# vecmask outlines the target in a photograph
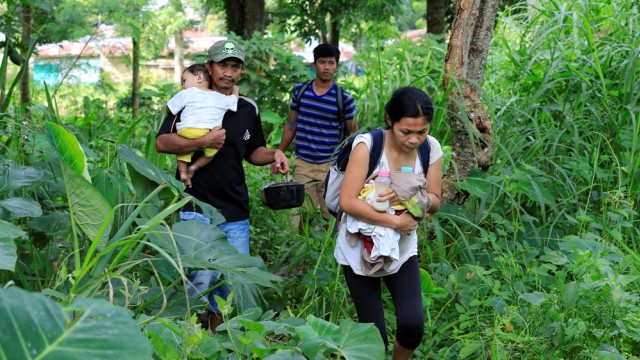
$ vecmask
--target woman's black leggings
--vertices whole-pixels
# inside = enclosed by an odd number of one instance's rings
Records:
[[[395,307],[397,322],[396,341],[402,346],[409,349],[414,349],[418,347],[424,334],[424,311],[422,299],[419,268],[417,256],[411,256],[401,267],[397,273],[381,277],[372,277],[356,275],[349,265],[343,265],[346,282],[355,305],[359,322],[364,323],[374,323],[379,330],[385,345],[388,346],[388,342],[381,293],[381,280],[383,280],[391,295]]]

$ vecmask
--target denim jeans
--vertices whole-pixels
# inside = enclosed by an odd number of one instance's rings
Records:
[[[229,296],[231,292],[231,288],[224,280],[224,275],[216,270],[197,270],[188,274],[187,279],[187,291],[190,296],[194,297],[201,296],[208,288],[216,287],[206,294],[208,303],[207,309],[218,314],[221,314],[214,297],[216,295],[226,300]],[[249,255],[249,219],[245,220],[220,224],[219,228],[226,234],[228,243],[236,248],[240,253]],[[197,212],[183,212],[180,212],[180,221],[196,220],[210,225],[210,219]],[[215,285],[222,281],[223,283],[218,286]]]

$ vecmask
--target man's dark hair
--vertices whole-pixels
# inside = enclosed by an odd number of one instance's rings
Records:
[[[333,57],[336,59],[336,63],[339,63],[340,54],[340,50],[332,44],[324,43],[315,47],[313,51],[314,59],[315,64],[319,58],[329,57]]]

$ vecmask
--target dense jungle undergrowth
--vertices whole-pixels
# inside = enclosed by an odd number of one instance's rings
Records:
[[[353,322],[356,318],[343,277],[333,258],[333,237],[315,222],[307,225],[304,236],[290,225],[291,211],[269,211],[259,200],[260,186],[273,179],[266,168],[246,167],[252,207],[252,256],[235,254],[214,225],[176,221],[175,211],[189,200],[182,197],[183,184],[173,178],[174,158],[154,152],[155,132],[164,114],[163,105],[177,85],[145,84],[140,118],[133,118],[116,101],[122,96],[114,86],[103,83],[93,87],[63,84],[54,95],[51,87],[36,87],[32,107],[19,107],[14,93],[1,107],[0,147],[0,359],[79,358],[167,359],[232,358],[284,359],[325,358],[368,359],[389,357],[374,327]],[[419,230],[426,333],[415,359],[639,359],[640,347],[640,222],[638,214],[640,188],[640,17],[637,1],[547,1],[529,9],[513,8],[499,15],[487,64],[483,100],[493,118],[495,151],[492,167],[486,172],[477,171],[459,186],[469,194],[463,206],[447,204]],[[403,39],[390,43],[373,32],[354,60],[366,73],[337,80],[357,98],[357,121],[366,129],[382,125],[381,109],[393,89],[410,83],[432,94],[437,109],[432,132],[445,147],[445,167],[454,166],[447,123],[446,94],[441,88],[446,44],[428,36],[416,43]],[[291,86],[309,75],[301,63],[272,42],[285,41],[277,36],[268,40],[253,38],[246,47],[248,63],[240,88],[259,104],[270,146],[278,142]],[[226,321],[216,336],[211,336],[196,323],[196,312],[205,308],[202,300],[186,297],[183,279],[186,267],[220,269],[235,286],[234,302],[219,301]],[[388,327],[394,328],[393,308],[386,297]],[[224,221],[214,208],[204,207],[216,222]],[[87,341],[101,352],[87,352]],[[266,75],[254,70],[274,66]]]

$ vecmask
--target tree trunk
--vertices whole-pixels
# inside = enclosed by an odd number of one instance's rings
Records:
[[[228,32],[232,32],[238,35],[242,35],[243,17],[242,13],[243,7],[243,0],[224,0],[226,17],[227,29]]]
[[[255,32],[262,34],[265,29],[265,0],[244,0],[244,30],[242,38],[246,40],[251,38]]]
[[[139,102],[140,80],[139,68],[140,62],[140,49],[139,40],[135,35],[132,38],[132,114],[134,118],[138,116],[139,110]]]
[[[445,19],[446,12],[449,5],[449,0],[428,0],[426,7],[427,32],[431,34],[444,34],[446,26]]]
[[[182,73],[184,69],[184,40],[182,34],[182,30],[178,30],[174,35],[175,46],[174,53],[174,82],[181,84],[181,79]]]
[[[229,32],[233,32],[244,39],[249,39],[256,32],[262,33],[265,29],[265,0],[224,0],[227,25],[227,29]]]
[[[453,184],[457,181],[466,181],[470,170],[477,167],[485,170],[490,167],[493,154],[491,121],[480,99],[481,86],[483,82],[487,55],[496,19],[499,0],[458,0],[445,63],[444,90],[450,93],[448,100],[449,118],[452,134],[455,166],[451,166],[445,176],[443,187],[443,197],[445,201],[461,204],[465,200],[467,195],[457,189]]]
[[[23,106],[24,105],[30,102],[30,88],[29,84],[30,76],[27,52],[28,50],[31,34],[31,6],[25,2],[22,6],[22,37],[20,49],[21,55],[22,65],[24,68],[23,74],[20,80],[20,94],[21,92],[20,101]],[[25,107],[25,111],[28,111],[28,107]]]
[[[340,35],[340,26],[339,21],[335,20],[333,16],[331,16],[330,29],[329,40],[331,44],[337,47],[339,47]]]

